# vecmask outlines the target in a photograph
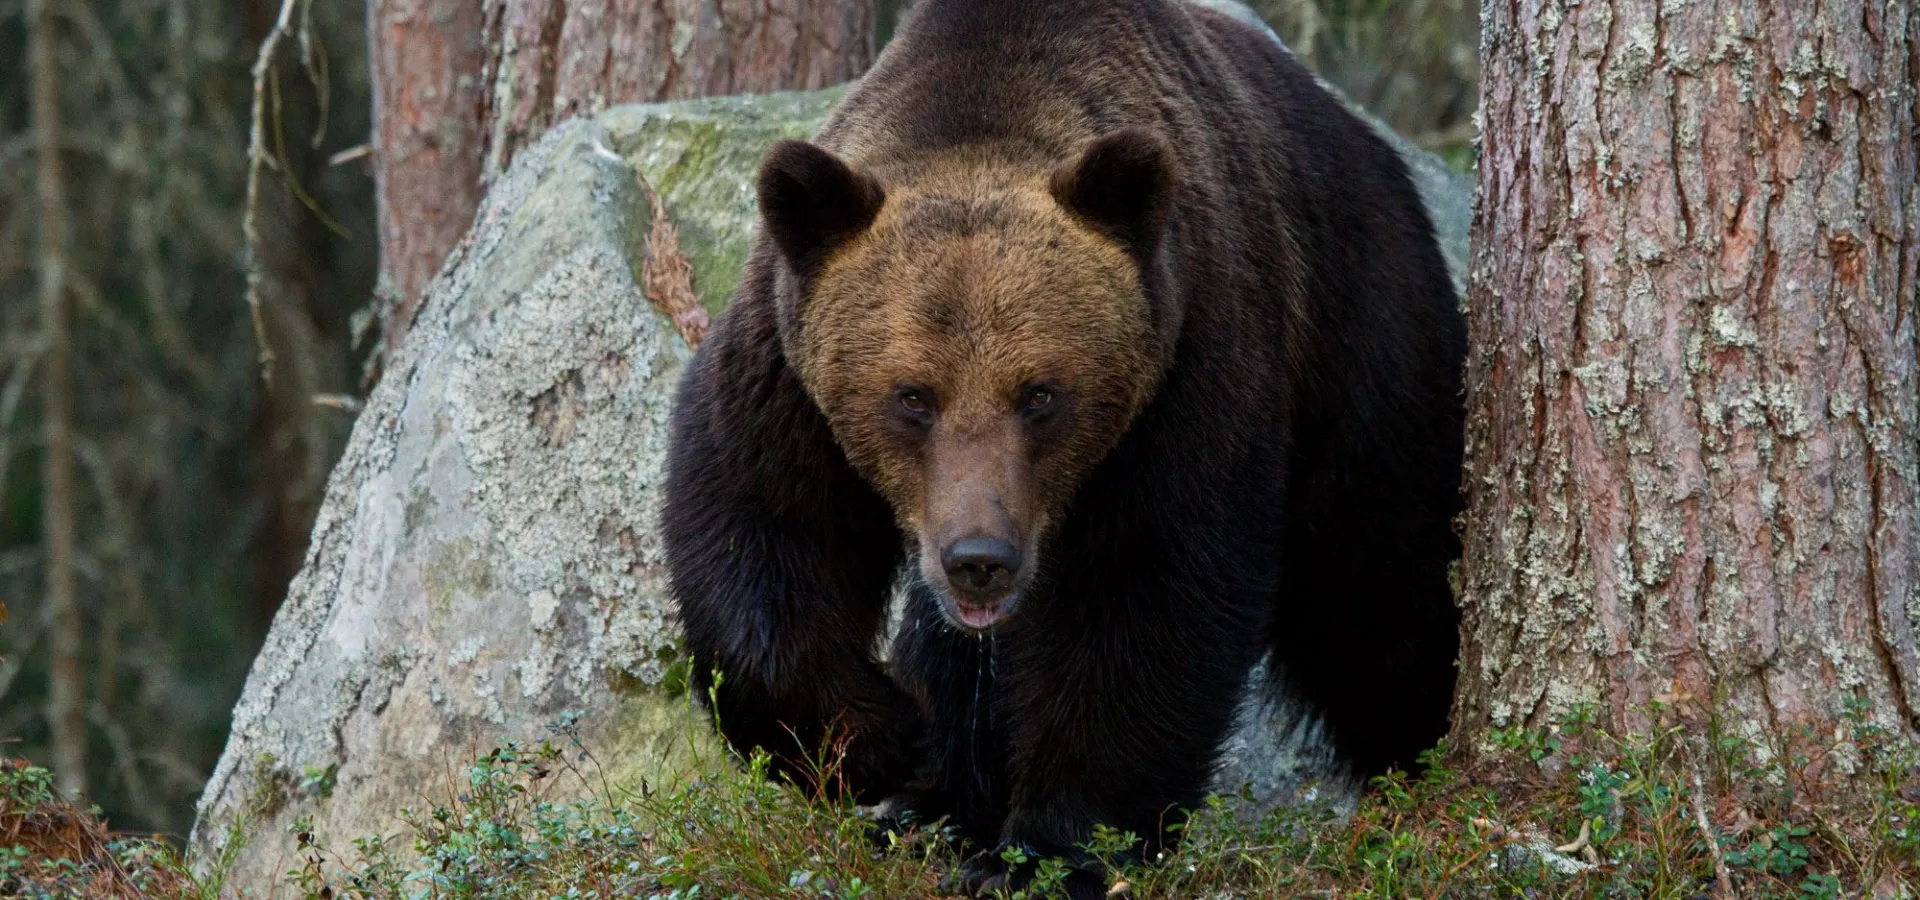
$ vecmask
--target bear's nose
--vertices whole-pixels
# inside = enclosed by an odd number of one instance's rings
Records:
[[[958,589],[985,599],[997,599],[996,595],[1011,588],[1020,560],[1019,551],[1012,543],[1004,539],[988,537],[962,538],[949,545],[942,553],[942,565],[951,584]]]

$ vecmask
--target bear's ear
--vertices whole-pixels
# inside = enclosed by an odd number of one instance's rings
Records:
[[[768,232],[795,272],[809,278],[828,253],[870,226],[884,202],[884,191],[876,179],[855,170],[834,154],[806,141],[782,140],[769,150],[760,172],[758,194],[760,212]]]
[[[1144,128],[1130,127],[1113,131],[1091,142],[1077,157],[1056,169],[1050,181],[1051,194],[1063,207],[1122,244],[1145,264],[1155,252],[1172,205],[1177,164],[1171,148],[1157,133]]]

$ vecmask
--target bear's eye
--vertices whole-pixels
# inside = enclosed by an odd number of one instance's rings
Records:
[[[1030,388],[1025,394],[1021,404],[1023,412],[1031,414],[1043,411],[1049,407],[1053,401],[1053,392],[1043,387]]]
[[[919,389],[908,388],[899,390],[896,394],[897,401],[901,408],[915,416],[925,416],[931,411],[931,400],[927,393]]]

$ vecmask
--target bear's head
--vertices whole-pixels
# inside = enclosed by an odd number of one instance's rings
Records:
[[[1165,369],[1171,330],[1150,289],[1174,191],[1175,163],[1170,147],[1152,132],[1128,128],[1095,140],[1051,168],[1011,165],[989,156],[960,153],[888,167],[884,180],[811,143],[787,140],[769,151],[758,188],[763,225],[780,259],[776,279],[782,346],[850,461],[884,495],[916,550],[919,569],[951,622],[967,630],[984,631],[1011,612],[1040,565],[1045,543],[1083,480],[1119,440],[1154,393]]]

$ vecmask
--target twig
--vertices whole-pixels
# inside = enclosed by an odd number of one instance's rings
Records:
[[[38,617],[25,615],[9,626],[11,636],[10,647],[13,655],[9,658],[0,658],[0,701],[6,698],[15,680],[24,668],[24,664],[20,662],[32,654],[41,636]],[[4,719],[0,719],[0,735],[10,735],[16,732]]]
[[[1555,852],[1565,854],[1578,852],[1589,847],[1591,842],[1591,827],[1592,819],[1583,819],[1578,835],[1573,842],[1563,845],[1554,847]]]
[[[129,67],[116,48],[110,31],[90,4],[64,3],[50,12],[64,19],[77,30],[80,44],[85,48],[83,55],[90,58],[86,68],[96,83],[104,83],[113,110],[121,122],[133,122],[138,119]],[[129,168],[140,163],[129,160],[126,164]],[[120,141],[134,140],[129,134]]]
[[[39,364],[40,348],[37,344],[17,359],[13,371],[4,386],[0,388],[0,508],[4,508],[5,490],[8,480],[5,476],[11,459],[14,432],[12,425],[27,384]]]
[[[140,760],[157,769],[162,774],[166,775],[175,788],[181,790],[198,790],[207,783],[208,773],[181,759],[172,752],[156,750],[148,750],[140,754]]]
[[[289,35],[296,0],[282,0],[275,22],[263,40],[252,70],[251,124],[249,133],[247,178],[242,223],[246,262],[246,298],[253,327],[263,379],[271,381],[274,358],[267,336],[261,301],[260,239],[258,221],[259,193],[262,170],[267,166],[265,112],[268,82],[279,43]]]
[[[297,173],[291,168],[284,135],[283,104],[277,69],[269,69],[268,75],[270,106],[272,112],[274,149],[266,161],[280,176],[290,193],[318,219],[322,225],[343,239],[350,238],[351,232],[328,213],[300,181]],[[316,84],[316,91],[326,91],[325,84]],[[301,38],[306,40],[304,23]]]
[[[114,758],[113,767],[126,791],[129,802],[141,816],[151,822],[162,822],[167,820],[167,810],[155,799],[149,785],[139,771],[138,765],[139,757],[127,729],[121,721],[114,718],[102,704],[96,702],[88,713],[88,721],[106,737]]]
[[[1411,46],[1403,46],[1400,53],[1388,53],[1371,80],[1363,96],[1363,105],[1375,109],[1379,108],[1387,87],[1398,74],[1404,62],[1413,55]],[[1394,6],[1393,11],[1404,16],[1402,21],[1419,23],[1430,19],[1432,0],[1415,0],[1409,4],[1405,3]],[[1393,17],[1390,13],[1388,22]]]
[[[1471,120],[1465,120],[1444,128],[1430,130],[1409,138],[1414,144],[1430,152],[1438,152],[1451,146],[1470,141],[1477,135],[1477,128]]]
[[[16,575],[33,567],[41,557],[40,546],[33,544],[28,544],[0,553],[0,578]],[[36,617],[25,621],[33,621],[44,617]]]
[[[328,166],[335,167],[371,157],[373,149],[369,143],[362,143],[339,151],[330,156],[327,162]]]
[[[147,343],[141,327],[121,314],[85,272],[69,271],[67,278],[67,286],[70,293],[72,315],[83,323],[96,319],[122,342],[122,351],[130,356],[141,353]]]
[[[298,33],[301,63],[308,76],[309,82],[316,87],[318,110],[318,121],[309,139],[310,148],[317,151],[323,142],[330,119],[330,71],[324,45],[315,38],[312,22],[312,0],[301,0],[301,26]]]
[[[153,339],[163,356],[189,375],[201,390],[211,390],[216,379],[212,366],[195,352],[185,330],[173,315],[170,302],[172,294],[165,271],[153,201],[137,198],[130,205],[128,231],[141,262],[141,282]]]
[[[316,393],[311,396],[311,402],[316,406],[337,409],[356,414],[362,410],[364,405],[361,400],[350,395],[337,393]]]
[[[1561,874],[1574,874],[1596,868],[1601,864],[1591,844],[1590,823],[1583,822],[1581,834],[1571,845],[1557,846],[1548,836],[1533,828],[1510,828],[1490,819],[1476,817],[1468,820],[1474,827],[1488,831],[1488,841],[1497,846],[1513,846],[1532,854],[1539,862]],[[1567,856],[1569,846],[1582,853],[1586,861]]]
[[[1697,761],[1689,748],[1688,765],[1693,792],[1692,804],[1697,825],[1705,842],[1714,865],[1716,884],[1714,895],[1721,900],[1730,900],[1734,896],[1731,877],[1723,856],[1719,843],[1705,810],[1704,801],[1704,785]]]

